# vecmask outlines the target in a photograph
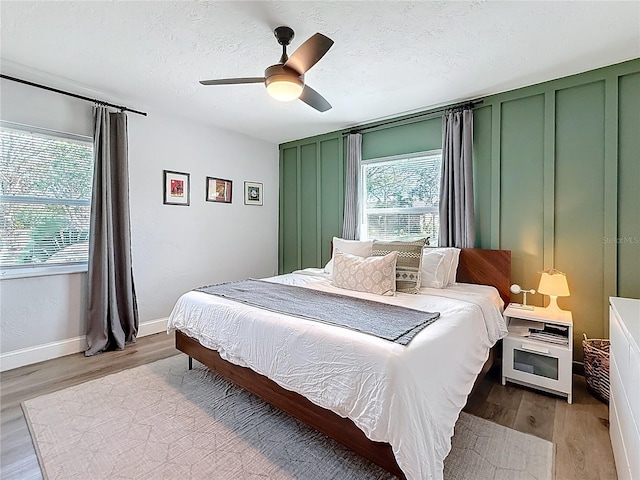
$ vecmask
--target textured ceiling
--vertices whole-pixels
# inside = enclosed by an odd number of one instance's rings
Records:
[[[377,119],[491,94],[640,57],[640,2],[521,1],[505,2],[256,2],[129,1],[20,2],[0,1],[0,53],[3,73],[21,72],[32,79],[41,79],[34,71],[47,72],[50,83],[57,83],[54,76],[72,80],[76,91],[87,92],[79,86],[90,86],[108,100],[128,101],[133,108],[159,109],[277,143],[334,130]],[[306,81],[332,104],[334,109],[321,114],[299,101],[283,104],[270,98],[261,84],[233,86],[200,86],[198,79],[244,76],[262,76],[266,67],[277,62],[281,51],[271,31],[278,25],[292,26],[296,33],[290,52],[313,33],[321,32],[336,41],[332,49],[306,76]]]

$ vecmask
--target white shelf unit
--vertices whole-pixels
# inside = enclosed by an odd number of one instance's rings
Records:
[[[566,396],[568,403],[572,403],[572,371],[573,349],[573,324],[571,312],[563,311],[554,313],[544,308],[534,307],[532,311],[510,306],[503,312],[508,327],[515,319],[532,321],[551,326],[558,326],[564,328],[566,333],[567,344],[560,344],[511,333],[503,340],[503,351],[502,384],[505,385],[507,381],[552,393]]]

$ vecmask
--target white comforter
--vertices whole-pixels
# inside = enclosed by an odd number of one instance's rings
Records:
[[[300,393],[315,403],[353,421],[372,440],[390,443],[399,465],[409,480],[443,478],[443,460],[450,451],[454,426],[492,345],[508,333],[501,312],[502,302],[494,287],[461,284],[442,289],[423,288],[419,295],[399,294],[392,298],[334,288],[321,270],[309,269],[265,280],[354,296],[441,314],[440,318],[417,335],[407,347],[347,329],[263,310],[200,292],[188,292],[179,299],[170,316],[168,328],[180,330],[209,348],[217,350],[225,360],[249,368],[275,381],[284,388]]]

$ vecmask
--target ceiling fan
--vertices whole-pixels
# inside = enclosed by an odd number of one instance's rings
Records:
[[[312,67],[326,54],[334,42],[323,34],[317,33],[308,39],[289,57],[286,50],[294,36],[294,31],[290,28],[283,25],[274,29],[274,34],[283,50],[279,63],[268,67],[265,71],[264,77],[254,77],[208,80],[199,81],[203,85],[219,85],[264,83],[269,94],[274,98],[281,101],[291,101],[298,98],[308,105],[321,112],[325,112],[333,107],[316,91],[304,83],[304,75]]]

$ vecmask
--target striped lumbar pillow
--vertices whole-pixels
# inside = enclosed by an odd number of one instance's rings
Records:
[[[388,254],[393,251],[398,252],[396,268],[396,291],[406,293],[418,293],[421,285],[421,265],[423,248],[427,240],[427,238],[409,242],[401,241],[373,241],[372,256],[383,256]]]

